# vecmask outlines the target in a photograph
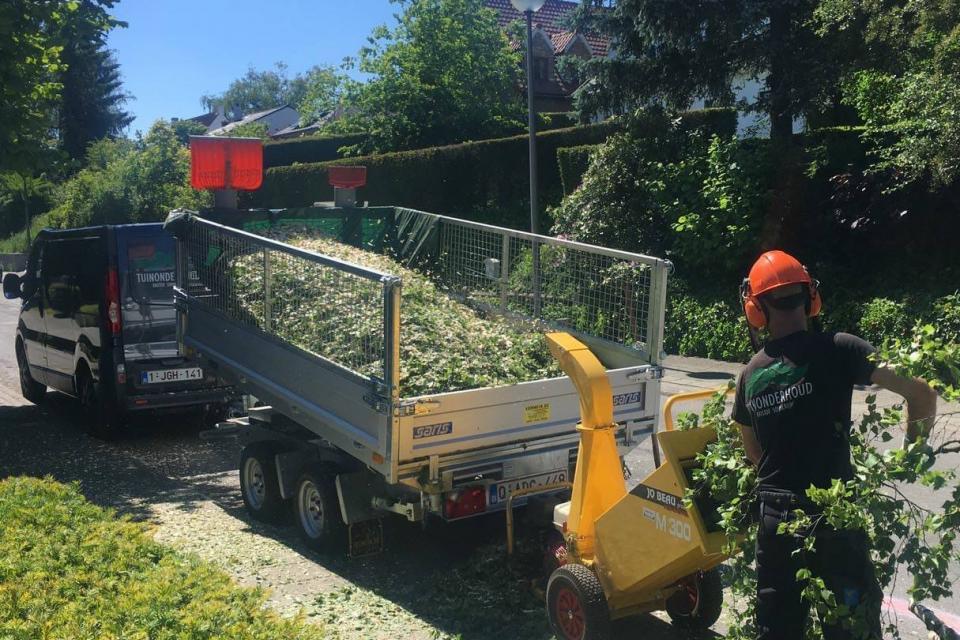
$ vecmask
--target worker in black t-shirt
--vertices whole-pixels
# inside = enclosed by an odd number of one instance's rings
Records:
[[[768,251],[757,260],[741,287],[744,311],[753,329],[768,328],[769,340],[738,377],[733,419],[739,424],[747,456],[758,469],[761,502],[757,550],[758,593],[757,620],[760,640],[803,639],[808,613],[795,572],[805,565],[823,579],[839,601],[855,608],[863,602],[872,637],[880,637],[880,593],[862,531],[835,531],[821,525],[816,529],[816,550],[812,557],[797,552],[800,542],[792,536],[776,534],[779,523],[787,520],[794,508],[817,513],[805,494],[809,486],[829,487],[834,479],[847,480],[853,477],[849,441],[853,385],[877,384],[904,397],[907,405],[907,440],[926,437],[936,411],[936,394],[923,380],[903,377],[869,359],[874,347],[860,338],[845,333],[813,333],[807,330],[808,318],[818,315],[821,305],[818,284],[795,258],[781,251]],[[827,640],[854,637],[838,624],[823,626]]]

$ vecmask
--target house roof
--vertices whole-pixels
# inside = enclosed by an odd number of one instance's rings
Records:
[[[217,111],[214,111],[209,113],[193,117],[187,119],[190,121],[194,121],[199,123],[204,126],[209,127],[219,115]]]
[[[281,106],[258,112],[251,113],[246,115],[241,119],[227,124],[211,133],[225,132],[247,123],[255,122],[273,113],[286,109],[294,109],[289,105],[281,105]]]
[[[546,0],[541,9],[534,14],[533,18],[534,26],[543,31],[549,36],[554,44],[554,52],[560,54],[575,36],[565,24],[566,17],[579,6],[579,3],[562,0]],[[516,20],[523,20],[523,15],[512,6],[510,0],[484,0],[484,5],[496,11],[498,16],[498,23],[503,29]],[[609,49],[609,38],[597,33],[585,33],[584,36],[594,56],[606,56]]]

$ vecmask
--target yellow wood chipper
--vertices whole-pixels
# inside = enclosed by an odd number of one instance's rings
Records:
[[[671,407],[677,402],[707,397],[715,391],[680,394],[669,399],[665,408],[666,430],[657,434],[663,463],[628,492],[615,440],[612,396],[605,369],[590,349],[567,333],[551,333],[546,335],[552,352],[577,389],[581,404],[580,445],[570,501],[554,507],[554,526],[563,534],[563,545],[553,553],[558,565],[549,578],[546,593],[547,614],[554,631],[560,640],[592,640],[610,637],[611,620],[654,610],[667,610],[675,626],[691,629],[706,629],[718,619],[722,603],[722,586],[717,568],[724,560],[724,533],[709,529],[700,511],[709,506],[696,500],[688,509],[683,500],[697,456],[717,435],[710,426],[680,431],[672,429]]]

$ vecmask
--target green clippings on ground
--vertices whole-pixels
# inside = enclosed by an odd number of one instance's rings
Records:
[[[411,582],[407,576],[384,576],[384,584],[370,586],[376,591],[385,591],[391,594],[389,600],[368,589],[352,586],[316,597],[310,613],[323,623],[335,637],[391,638],[421,636],[410,632],[419,627],[432,638],[445,640],[459,638],[509,638],[513,640],[544,640],[552,638],[541,598],[532,587],[540,571],[541,556],[539,544],[520,539],[513,560],[507,559],[504,544],[490,544],[478,548],[460,563],[424,579]],[[411,610],[426,612],[416,616]]]
[[[296,619],[288,621],[265,609],[263,591],[237,587],[225,573],[206,562],[182,555],[149,539],[144,525],[118,518],[111,512],[86,501],[75,485],[64,485],[49,479],[19,477],[0,481],[0,638],[70,638],[177,640],[263,640],[318,639],[324,637],[323,629]]]
[[[319,235],[315,230],[290,226],[266,235],[312,251],[401,277],[403,281],[401,307],[400,374],[401,396],[408,397],[459,390],[498,386],[561,376],[561,372],[551,355],[542,332],[531,324],[525,325],[495,317],[482,317],[478,312],[447,295],[427,276],[402,266],[392,258],[352,247]],[[315,308],[312,313],[305,312],[303,304],[275,305],[273,324],[288,340],[308,350],[324,355],[334,354],[339,362],[349,362],[357,356],[356,351],[382,336],[381,317],[373,314],[365,318],[358,314],[349,315],[353,309],[337,308],[337,297],[345,295],[328,287],[309,288],[310,283],[285,273],[283,264],[274,265],[272,294],[280,299],[309,299]],[[378,376],[383,364],[378,359],[360,372]],[[249,310],[255,315],[261,312],[252,296]],[[326,306],[332,307],[325,313],[320,309]]]

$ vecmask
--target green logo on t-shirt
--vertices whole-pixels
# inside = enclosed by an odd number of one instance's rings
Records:
[[[794,384],[805,376],[808,366],[796,367],[781,361],[780,361],[752,373],[746,385],[746,396],[748,400],[755,397],[769,387],[776,384],[780,389]]]

